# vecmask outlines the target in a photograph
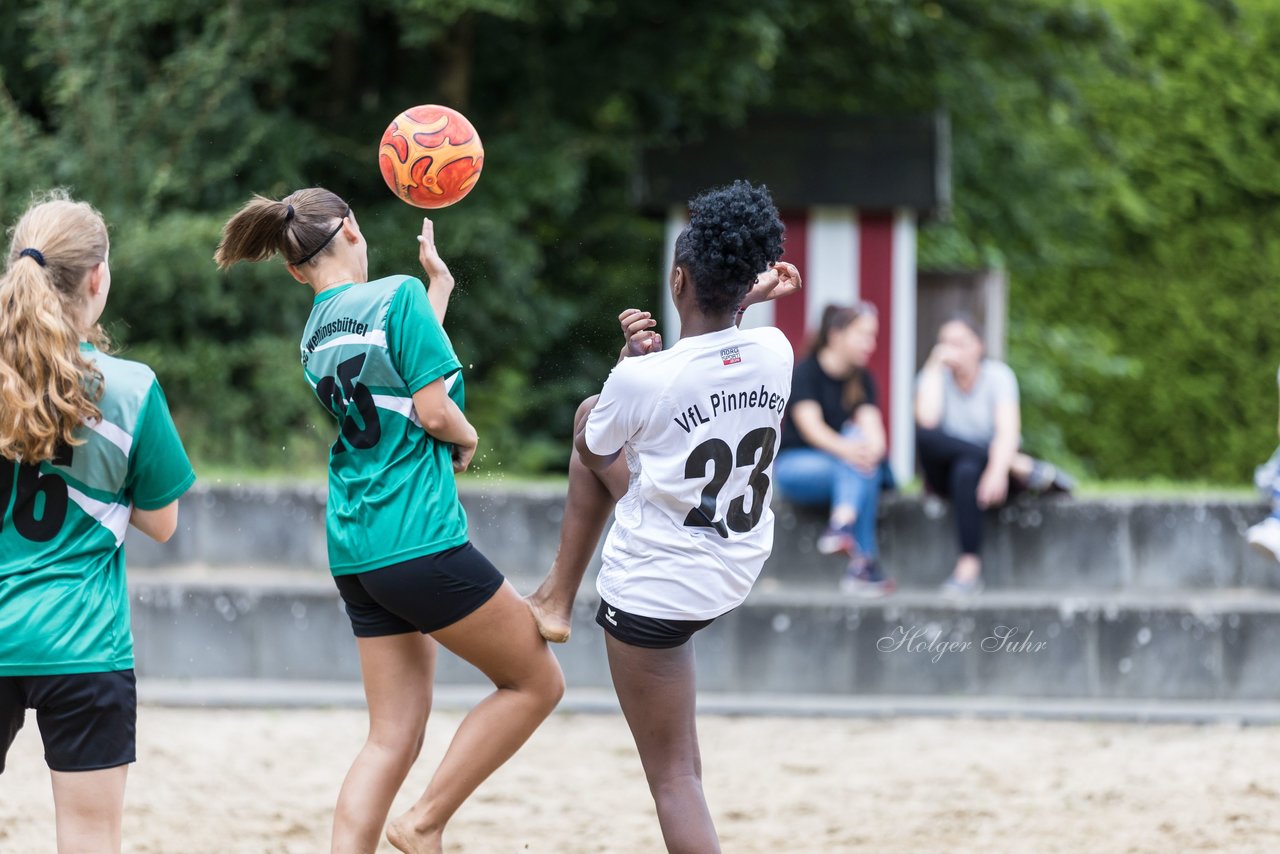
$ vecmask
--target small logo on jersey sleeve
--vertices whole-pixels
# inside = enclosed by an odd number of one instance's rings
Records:
[[[722,363],[726,366],[739,363],[742,361],[740,354],[739,347],[726,347],[719,352],[722,359]]]

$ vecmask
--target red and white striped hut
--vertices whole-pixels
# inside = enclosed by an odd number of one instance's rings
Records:
[[[748,325],[776,325],[788,336],[800,359],[826,305],[868,301],[877,307],[881,322],[878,346],[871,365],[887,421],[890,464],[900,483],[911,479],[914,467],[912,389],[916,367],[916,229],[920,219],[945,213],[950,193],[948,130],[945,116],[885,118],[837,117],[749,122],[740,130],[713,133],[675,150],[653,151],[646,156],[640,194],[646,207],[666,210],[666,234],[660,283],[663,302],[662,329],[668,343],[679,339],[679,323],[667,289],[668,264],[676,238],[687,222],[686,201],[700,191],[741,178],[768,185],[786,223],[785,258],[800,269],[806,286],[799,296],[753,308],[743,322]]]

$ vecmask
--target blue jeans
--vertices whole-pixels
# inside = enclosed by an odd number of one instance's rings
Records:
[[[880,469],[867,473],[825,452],[808,447],[787,449],[779,453],[774,465],[774,479],[779,492],[787,499],[800,504],[852,507],[856,513],[853,534],[860,552],[869,557],[877,556],[876,520],[881,481]]]

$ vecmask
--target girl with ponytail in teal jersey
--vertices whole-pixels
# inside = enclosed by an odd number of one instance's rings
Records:
[[[294,192],[279,202],[256,196],[227,222],[214,260],[224,268],[240,260],[261,261],[280,253],[290,274],[313,290],[313,305],[299,345],[304,377],[336,424],[329,456],[329,492],[326,523],[329,563],[356,637],[370,719],[368,739],[346,775],[335,810],[332,852],[364,852],[376,849],[392,802],[420,750],[431,703],[437,641],[484,672],[496,689],[465,717],[427,789],[409,811],[386,826],[387,839],[401,852],[441,852],[445,824],[471,792],[522,745],[554,708],[563,693],[563,677],[525,602],[471,543],[453,477],[468,468],[477,446],[477,434],[467,419],[461,365],[442,326],[454,280],[435,248],[433,224],[424,218],[418,253],[430,286],[403,274],[369,281],[366,243],[349,205],[328,190],[313,188]]]
[[[176,531],[178,499],[195,479],[154,374],[147,366],[108,355],[98,321],[110,291],[107,227],[94,209],[57,191],[35,201],[16,225],[0,282],[0,770],[29,708],[34,710],[53,784],[59,852],[119,852],[127,766],[135,760],[136,697],[123,542],[129,524],[162,543]]]

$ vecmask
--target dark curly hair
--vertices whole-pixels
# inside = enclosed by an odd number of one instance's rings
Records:
[[[689,201],[690,223],[677,238],[674,255],[676,264],[685,268],[692,277],[698,308],[706,314],[724,313],[736,308],[756,278],[781,257],[784,228],[767,187],[739,180],[730,185],[706,191]]]

